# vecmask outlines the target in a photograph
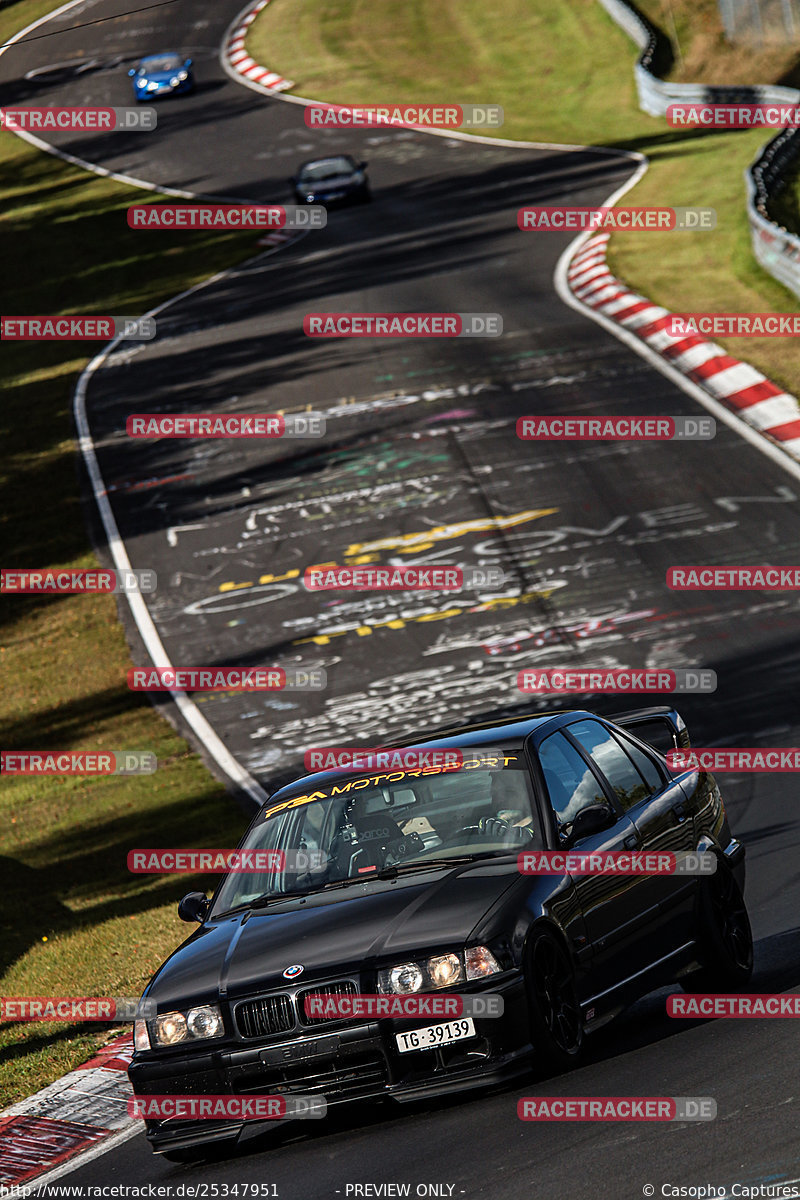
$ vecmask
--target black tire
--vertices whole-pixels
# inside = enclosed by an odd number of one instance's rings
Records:
[[[735,991],[745,986],[751,977],[753,965],[753,943],[751,927],[742,891],[728,865],[720,860],[715,873],[702,881],[698,906],[699,940],[703,968],[680,980],[683,990],[689,993]]]
[[[528,957],[526,976],[529,1000],[531,1038],[534,1049],[534,1064],[552,1072],[567,1070],[580,1060],[584,1047],[584,1029],[572,962],[561,941],[546,929],[534,934]]]

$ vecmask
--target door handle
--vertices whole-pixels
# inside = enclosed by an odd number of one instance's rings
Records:
[[[631,834],[625,838],[623,842],[623,846],[628,849],[632,849],[638,846],[638,838],[636,834]]]

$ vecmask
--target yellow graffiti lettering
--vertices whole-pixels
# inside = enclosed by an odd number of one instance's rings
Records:
[[[454,539],[470,533],[504,529],[559,512],[557,508],[525,510],[506,517],[485,518],[436,527],[418,532],[388,537],[370,542],[351,544],[345,552],[345,558],[368,551],[376,551],[393,549],[418,551],[427,548],[440,541]]]
[[[258,581],[259,585],[268,584],[298,578],[300,574],[300,569],[291,569],[282,575],[266,574],[260,576]]]
[[[372,626],[358,626],[355,631],[361,636],[378,628],[404,628],[409,622],[420,623],[459,616],[467,612],[473,613],[488,611],[495,608],[509,608],[543,598],[547,599],[559,588],[566,586],[565,581],[555,581],[551,586],[515,596],[495,599],[467,608],[449,608],[433,614],[428,613],[402,620],[395,619],[374,622]],[[291,645],[313,644],[320,646],[328,645],[332,638],[346,635],[354,629],[331,629],[326,633],[294,640]]]

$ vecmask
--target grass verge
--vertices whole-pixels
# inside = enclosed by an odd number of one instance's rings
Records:
[[[651,165],[643,180],[622,200],[625,205],[696,205],[716,208],[719,224],[714,232],[692,234],[646,233],[614,234],[610,243],[610,267],[635,290],[674,311],[796,311],[797,299],[757,266],[750,249],[743,174],[769,133],[671,130],[663,118],[652,118],[639,111],[633,76],[636,48],[594,0],[499,0],[487,7],[482,0],[443,0],[437,5],[411,0],[273,0],[249,29],[247,48],[255,59],[297,81],[297,93],[326,101],[364,105],[391,102],[495,102],[505,107],[503,137],[621,147],[646,153]],[[664,30],[678,34],[672,78],[711,82],[800,84],[797,54],[784,46],[730,47],[722,36],[716,0],[640,0],[641,11]],[[794,393],[800,389],[800,348],[789,339],[719,338],[720,343]]]
[[[155,775],[97,780],[75,777],[3,778],[0,787],[0,996],[138,996],[154,969],[190,930],[176,918],[175,901],[197,881],[171,876],[131,876],[126,869],[127,850],[135,846],[224,846],[238,843],[244,817],[201,763],[143,697],[129,692],[124,679],[130,657],[113,596],[54,597],[0,598],[0,746],[5,750],[149,749],[157,753],[160,768]],[[37,151],[9,133],[0,130],[0,172],[4,219],[0,228],[0,252],[4,266],[4,313],[141,313],[213,273],[255,253],[255,238],[233,233],[138,234],[126,227],[126,206],[160,197],[101,179]],[[86,567],[95,565],[81,508],[70,405],[74,383],[99,343],[4,343],[0,401],[0,560],[5,567]],[[30,1094],[80,1063],[111,1035],[107,1026],[0,1023],[0,1108]],[[53,6],[53,2],[19,3],[0,17],[0,41]]]

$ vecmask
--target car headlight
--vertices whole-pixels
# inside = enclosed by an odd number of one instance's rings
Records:
[[[465,952],[451,952],[413,961],[409,961],[378,970],[378,991],[383,994],[409,994],[414,992],[438,990],[455,986],[471,980],[479,980],[499,972],[503,969],[486,945],[468,948]]]
[[[185,81],[188,77],[188,72],[184,70],[178,73],[178,81]]]
[[[216,1006],[202,1006],[189,1011],[186,1021],[187,1027],[191,1035],[197,1038],[210,1038],[221,1036],[223,1029],[220,1011]]]
[[[172,77],[170,80],[170,86],[174,87],[178,85],[179,81],[179,77],[175,76],[177,77]]]
[[[159,85],[156,81],[149,81],[146,86],[148,91],[153,91],[158,89]]]
[[[141,1018],[134,1021],[134,1050],[139,1051],[152,1049],[147,1028],[147,1022]]]
[[[424,976],[419,966],[412,962],[392,967],[387,971],[381,972],[381,976],[386,976],[387,987],[382,986],[381,989],[398,994],[410,994],[421,990],[424,983]]]
[[[144,79],[138,79],[136,82],[136,86],[139,88],[143,88],[147,86],[147,81]]]
[[[441,988],[451,986],[463,980],[463,970],[461,962],[457,955],[452,953],[429,959],[427,965],[428,972],[432,982],[436,988]]]
[[[196,1006],[188,1011],[174,1011],[159,1015],[151,1024],[154,1033],[155,1045],[160,1046],[171,1046],[188,1040],[216,1038],[224,1035],[224,1028],[220,1011],[217,1005]]]
[[[501,966],[486,945],[468,948],[465,955],[466,963],[466,973],[467,979],[481,979],[501,971]]]

